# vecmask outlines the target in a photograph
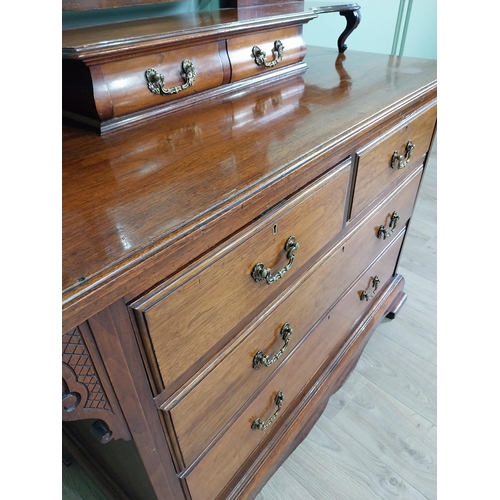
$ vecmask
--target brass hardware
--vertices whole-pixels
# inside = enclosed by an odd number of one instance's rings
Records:
[[[255,60],[256,64],[261,67],[273,67],[282,61],[284,53],[284,47],[283,43],[279,40],[275,40],[274,47],[273,51],[278,53],[277,57],[273,61],[269,62],[265,62],[266,55],[265,51],[264,51],[257,46],[252,47],[252,56]]]
[[[278,407],[274,414],[272,415],[266,423],[261,422],[260,418],[256,418],[252,424],[251,428],[254,429],[265,430],[275,420],[281,409],[284,398],[283,392],[279,390],[275,398],[275,403]]]
[[[281,329],[280,333],[282,338],[285,342],[284,346],[271,358],[270,358],[261,351],[257,352],[253,359],[253,368],[258,370],[262,365],[269,366],[278,360],[285,351],[289,343],[290,337],[293,332],[293,330],[288,323],[284,323]]]
[[[193,64],[190,60],[186,59],[182,61],[182,69],[185,75],[185,83],[182,85],[169,88],[164,88],[164,75],[160,74],[154,68],[149,68],[145,73],[146,79],[148,83],[148,88],[152,93],[166,95],[176,94],[181,91],[193,85],[197,75]]]
[[[380,239],[386,239],[390,237],[393,233],[396,227],[397,222],[400,218],[400,217],[395,210],[391,216],[391,219],[389,225],[390,230],[385,229],[384,225],[381,225],[378,232],[377,237]]]
[[[363,300],[369,301],[375,294],[377,289],[380,282],[380,280],[377,275],[372,279],[372,284],[373,290],[369,295],[367,291],[363,291],[361,294],[360,298],[361,302]]]
[[[391,161],[391,167],[394,169],[401,169],[405,167],[409,163],[411,156],[412,152],[415,148],[415,146],[410,139],[407,144],[405,148],[405,154],[400,156],[397,150],[393,153]]]
[[[251,274],[254,280],[258,282],[266,280],[267,284],[271,284],[281,278],[291,267],[293,263],[295,257],[295,253],[299,248],[299,244],[296,240],[294,236],[290,236],[286,241],[284,249],[287,253],[287,257],[289,261],[287,265],[273,276],[271,273],[271,269],[265,267],[263,263],[259,263],[255,265],[253,269]]]

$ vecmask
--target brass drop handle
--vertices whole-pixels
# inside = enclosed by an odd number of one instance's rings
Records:
[[[363,291],[361,294],[360,299],[362,301],[364,300],[369,301],[375,294],[377,289],[380,282],[379,276],[375,276],[372,281],[372,284],[373,290],[369,295],[367,291]]]
[[[395,210],[391,216],[391,219],[389,225],[389,229],[391,230],[385,229],[385,228],[384,224],[380,226],[378,231],[377,236],[380,239],[386,239],[390,237],[393,233],[396,227],[397,222],[400,218],[400,217]]]
[[[399,155],[397,150],[393,153],[391,161],[391,167],[394,169],[401,169],[405,167],[409,163],[413,149],[414,151],[415,146],[410,139],[405,147],[405,151],[404,155]]]
[[[283,43],[279,40],[275,40],[274,45],[273,51],[277,53],[277,57],[270,62],[266,62],[266,53],[262,49],[255,45],[252,49],[252,56],[255,60],[256,64],[261,67],[273,67],[282,61],[284,53],[284,47]]]
[[[287,257],[289,261],[285,267],[278,272],[273,276],[272,275],[271,269],[265,267],[264,263],[259,263],[255,265],[253,269],[251,274],[255,282],[259,282],[265,280],[269,284],[273,283],[282,277],[291,267],[293,263],[295,256],[296,251],[299,249],[299,244],[296,240],[294,236],[290,236],[286,241],[284,249],[287,253]]]
[[[253,360],[253,368],[257,370],[261,368],[262,365],[269,366],[278,360],[285,351],[289,343],[290,337],[293,332],[292,328],[290,327],[289,323],[284,323],[281,329],[280,333],[282,338],[285,342],[282,348],[271,358],[263,353],[263,351],[258,351]]]
[[[254,429],[265,430],[274,421],[281,410],[284,398],[283,392],[279,390],[275,398],[275,403],[278,407],[274,414],[269,418],[267,422],[263,423],[260,418],[256,418],[252,424],[251,428]]]
[[[193,85],[197,75],[193,64],[190,60],[186,59],[182,61],[182,67],[185,77],[185,83],[182,85],[169,88],[164,88],[164,75],[160,74],[154,68],[149,68],[145,73],[146,79],[148,83],[148,87],[151,92],[158,95],[167,95],[176,94],[183,90],[184,90]]]

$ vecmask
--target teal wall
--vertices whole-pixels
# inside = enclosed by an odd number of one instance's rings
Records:
[[[386,54],[391,54],[400,5],[400,0],[358,0],[361,10],[361,21],[359,25],[346,41],[348,49]],[[403,56],[437,59],[437,0],[413,0],[408,28],[404,45]],[[315,45],[336,48],[338,37],[345,27],[345,18],[336,13],[320,14],[318,18],[311,21],[304,27],[304,37],[308,45]],[[410,0],[404,2],[404,8],[400,33],[396,46],[396,54],[399,54],[406,13]],[[318,1],[313,2],[305,0],[306,9],[314,5],[318,6]]]
[[[358,0],[361,10],[361,23],[347,40],[348,49],[353,50],[391,54],[400,5],[404,5],[400,36],[396,45],[396,54],[400,54],[400,44],[408,5],[412,3],[411,14],[405,41],[403,55],[414,57],[437,59],[437,0]],[[141,18],[162,16],[184,12],[215,9],[219,7],[219,0],[186,0],[182,1],[126,8],[88,11],[63,11],[62,22],[63,28]],[[304,37],[307,44],[336,48],[338,37],[346,26],[345,18],[336,13],[321,14],[304,26]],[[320,5],[328,5],[328,0],[324,2],[305,0],[305,9]]]
[[[69,28],[90,25],[101,24],[145,18],[158,17],[178,14],[186,12],[201,11],[215,9],[219,8],[219,0],[183,0],[176,2],[169,2],[156,4],[107,9],[100,9],[85,11],[62,11],[62,28]]]

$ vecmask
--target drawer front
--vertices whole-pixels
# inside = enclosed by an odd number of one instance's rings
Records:
[[[104,64],[100,68],[101,73],[112,103],[114,117],[122,116],[134,112],[149,108],[196,93],[222,85],[223,81],[223,67],[219,53],[217,41],[194,46],[186,47]],[[188,81],[183,66],[183,60],[189,60],[193,65],[196,75],[192,85],[172,94],[155,94],[149,89],[146,73],[150,68],[163,77],[163,82],[158,86],[168,90],[176,87],[186,85]]]
[[[350,257],[346,265],[355,272],[355,276],[359,275],[374,258],[388,246],[406,224],[412,213],[418,189],[422,175],[422,166],[420,166],[404,181],[388,199],[384,200],[380,206],[374,209],[374,213],[344,244],[345,253]],[[399,218],[394,222],[394,211]]]
[[[380,280],[379,291],[391,280],[402,242],[404,231],[394,241],[383,255],[369,268],[344,297],[323,319],[302,344],[276,371],[271,379],[260,389],[258,394],[248,406],[244,408],[238,418],[190,473],[185,478],[193,500],[211,500],[215,498],[254,451],[280,424],[280,420],[323,363],[329,358],[333,352],[339,350],[352,328],[371,305],[369,301],[361,300],[361,293],[368,287],[376,274]],[[277,410],[279,402],[275,398],[280,390],[284,397],[281,408],[272,423],[264,430],[252,428],[253,423],[258,417],[265,425]]]
[[[357,169],[351,213],[351,219],[355,217],[369,205],[380,194],[390,185],[403,175],[420,158],[428,151],[436,120],[436,106],[434,105],[411,119],[406,120],[383,136],[378,138],[356,152],[356,159]],[[396,160],[396,156],[401,159]]]
[[[335,300],[356,277],[345,272],[345,255],[339,247],[326,261],[315,267],[315,271],[309,275],[282,300],[268,311],[243,333],[242,339],[235,347],[204,379],[172,405],[166,409],[171,420],[174,434],[172,438],[177,440],[185,466],[189,466],[193,461],[217,435],[258,388],[288,356]],[[259,351],[268,356],[268,363],[284,348],[286,342],[286,349],[269,366],[257,361],[254,369],[254,359]],[[287,325],[293,330],[287,341],[284,337],[289,332]]]
[[[237,81],[254,76],[302,61],[306,53],[306,46],[301,34],[301,27],[296,26],[279,30],[260,31],[252,34],[228,39],[227,44],[229,58],[232,72],[231,81]],[[282,53],[281,58],[279,51],[279,42],[282,42]],[[260,61],[260,65],[255,61]]]
[[[193,374],[242,328],[248,324],[265,305],[289,284],[338,233],[343,225],[350,164],[346,161],[272,214],[264,216],[263,220],[219,250],[210,254],[207,258],[189,268],[180,276],[168,282],[131,306],[135,312],[141,332],[145,338],[149,337],[163,385],[166,387]],[[292,265],[282,276],[269,286],[265,280],[257,282],[252,278],[252,272],[258,263],[270,269],[273,276],[290,265],[292,259]],[[300,245],[293,260],[283,247],[292,235]]]
[[[340,248],[332,250],[314,267],[313,272],[304,277],[279,303],[266,312],[264,316],[246,330],[236,346],[201,382],[177,396],[175,402],[165,407],[173,427],[171,438],[176,439],[182,456],[178,459],[188,467],[231,419],[234,415],[310,330],[321,316],[359,275],[390,243],[404,226],[411,215],[422,172],[420,167],[398,190],[391,199],[385,202],[362,228],[358,231]],[[285,343],[281,333],[284,324],[289,324],[293,331],[288,340],[286,350],[269,366],[258,364],[258,369],[253,368],[254,357],[260,350],[271,358],[282,349]],[[396,210],[400,217],[394,228],[390,228],[391,216]],[[386,227],[385,237],[377,238],[382,222]],[[217,398],[218,394],[224,394],[224,398]],[[212,399],[206,394],[215,394]]]

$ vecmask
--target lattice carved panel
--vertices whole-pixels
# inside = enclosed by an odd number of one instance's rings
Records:
[[[83,408],[97,408],[111,411],[111,407],[97,375],[93,364],[78,327],[74,329],[62,336],[62,362],[69,366],[73,370],[77,382],[86,386],[88,393],[87,399],[83,404]]]
[[[127,440],[131,439],[130,433],[111,385],[90,329],[84,324],[69,331],[62,336],[62,421],[72,421],[88,419],[94,419],[91,429],[96,438],[103,443],[120,438]]]

